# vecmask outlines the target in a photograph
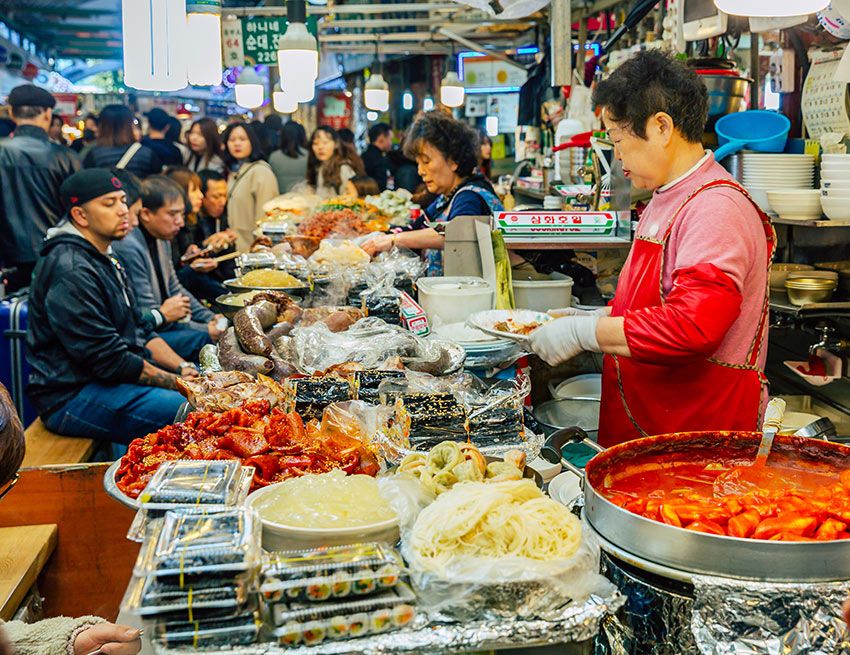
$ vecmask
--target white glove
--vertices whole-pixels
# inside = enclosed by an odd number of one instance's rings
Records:
[[[532,332],[530,342],[531,350],[551,366],[555,366],[572,358],[584,351],[595,352],[601,352],[596,336],[597,324],[602,316],[596,315],[579,315],[566,317],[553,320],[546,323]]]
[[[550,310],[546,313],[555,318],[558,318],[574,316],[595,316],[606,317],[611,315],[611,307],[606,305],[593,310],[585,310],[571,307]]]

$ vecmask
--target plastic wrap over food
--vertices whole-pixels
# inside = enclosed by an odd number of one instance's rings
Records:
[[[520,620],[516,618],[472,621],[463,623],[442,621],[438,615],[421,614],[410,627],[399,631],[347,641],[327,641],[307,647],[284,647],[271,643],[260,643],[249,646],[236,646],[209,651],[218,655],[397,655],[405,653],[441,653],[445,655],[497,648],[511,647],[515,648],[585,642],[596,635],[604,619],[614,614],[625,600],[618,592],[605,596],[591,596],[582,604],[574,604],[552,611],[548,619]],[[162,655],[176,655],[187,651],[171,649],[155,644],[156,652]]]
[[[402,552],[409,565],[410,579],[415,589],[420,606],[432,613],[436,613],[453,620],[468,621],[484,619],[537,618],[549,619],[570,604],[581,604],[592,595],[607,596],[615,593],[616,587],[599,573],[599,548],[590,531],[584,530],[578,550],[568,559],[534,560],[523,557],[510,557],[488,558],[471,555],[456,555],[438,572],[421,562],[417,552],[410,547],[409,532],[403,532]]]
[[[544,441],[543,437],[525,429],[523,403],[530,390],[530,380],[524,376],[487,385],[472,374],[461,373],[440,377],[408,371],[403,378],[386,380],[378,387],[382,404],[394,407],[395,414],[392,427],[387,433],[388,441],[382,450],[384,456],[390,461],[398,462],[408,454],[426,451],[444,440],[470,441],[486,456],[500,457],[510,450],[519,449],[524,451],[530,460],[538,456]]]
[[[707,655],[837,655],[850,652],[850,635],[842,617],[841,608],[850,593],[850,582],[822,583],[768,583],[700,576],[693,578],[695,599],[692,617],[692,631],[700,652]]]

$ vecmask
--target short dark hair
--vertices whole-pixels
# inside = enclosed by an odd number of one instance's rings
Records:
[[[359,198],[364,198],[367,196],[380,194],[380,189],[377,182],[372,177],[366,176],[356,176],[348,180],[352,183],[356,190]]]
[[[354,144],[355,140],[355,134],[351,129],[347,128],[342,128],[337,131],[337,133],[344,144],[345,143]]]
[[[373,143],[379,138],[385,134],[393,132],[388,124],[382,122],[378,122],[370,127],[368,131],[368,136],[370,143]]]
[[[0,485],[4,485],[10,482],[15,476],[23,460],[25,452],[25,438],[23,426],[18,416],[13,402],[5,387],[0,383]]]
[[[622,64],[605,80],[599,83],[592,96],[595,105],[604,107],[613,120],[626,125],[630,131],[641,138],[646,138],[646,123],[657,112],[666,112],[672,119],[675,127],[688,142],[697,143],[701,141],[708,115],[708,100],[707,89],[698,75],[683,63],[658,50],[648,50],[637,54]]]
[[[153,212],[157,211],[168,203],[179,199],[186,203],[188,202],[185,191],[176,181],[164,175],[154,175],[146,178],[142,181],[141,188],[141,195],[143,207]]]
[[[200,189],[205,196],[207,192],[209,182],[213,182],[226,181],[225,175],[213,169],[204,169],[197,172],[201,182]]]
[[[141,196],[141,181],[136,175],[125,169],[112,168],[111,173],[121,181],[122,188],[126,194],[126,203],[128,207],[134,204]]]
[[[10,107],[12,119],[29,120],[36,118],[49,108],[41,106],[22,105],[20,106],[16,106]]]
[[[446,159],[454,162],[457,166],[456,174],[462,178],[470,176],[477,165],[480,148],[478,133],[467,124],[439,111],[424,112],[410,127],[404,140],[404,155],[415,160],[420,153],[423,142],[427,142],[439,151]]]
[[[165,131],[165,139],[172,142],[179,142],[182,131],[182,124],[178,118],[169,115]]]
[[[245,130],[251,144],[251,154],[248,161],[253,162],[265,159],[264,150],[261,141],[251,125],[245,122],[237,122],[229,125],[222,134],[223,156],[225,163],[229,166],[235,164],[236,160],[232,156],[227,147],[227,143],[233,131],[240,127]]]
[[[280,143],[279,147],[283,154],[291,158],[296,159],[306,151],[306,132],[304,128],[300,123],[294,121],[290,121],[283,125],[280,134]]]
[[[96,113],[90,112],[84,117],[84,121],[91,120],[97,125],[99,123],[99,119]]]

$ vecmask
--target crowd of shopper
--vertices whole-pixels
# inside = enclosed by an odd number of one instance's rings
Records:
[[[482,213],[497,206],[498,200],[480,169],[478,137],[473,130],[441,113],[424,114],[394,148],[392,128],[381,122],[368,129],[368,146],[358,155],[353,132],[320,126],[308,137],[303,125],[272,115],[262,122],[231,122],[222,132],[214,119],[200,117],[183,132],[180,120],[156,106],[139,119],[127,105],[114,104],[85,116],[82,137],[65,146],[62,117],[53,115],[54,96],[33,85],[22,85],[9,94],[13,133],[0,141],[0,263],[6,294],[29,288],[28,364],[33,368],[28,393],[45,424],[55,432],[125,442],[172,421],[182,398],[175,390],[177,378],[196,376],[199,349],[216,341],[227,323],[209,307],[227,290],[222,282],[235,274],[233,259],[219,262],[220,255],[249,250],[266,203],[282,193],[301,188],[322,197],[364,197],[397,187],[429,195],[423,219],[401,234],[384,236],[365,245],[375,253],[395,243],[439,251],[443,240],[440,224],[460,213]]]

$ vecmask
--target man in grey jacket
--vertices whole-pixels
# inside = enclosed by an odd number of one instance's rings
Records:
[[[131,232],[122,242],[115,244],[115,251],[127,271],[145,321],[182,357],[189,361],[196,361],[201,347],[218,339],[220,332],[218,322],[221,317],[204,306],[182,286],[173,267],[170,242],[184,224],[186,202],[183,189],[167,176],[150,176],[142,182],[142,205],[139,228]]]

